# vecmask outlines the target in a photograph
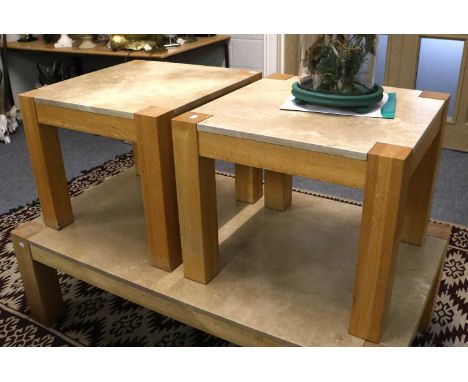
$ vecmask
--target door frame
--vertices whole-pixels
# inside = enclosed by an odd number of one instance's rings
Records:
[[[415,34],[411,35],[388,35],[387,56],[385,71],[385,85],[403,88],[415,89],[420,49],[420,42],[422,38],[432,38],[441,39],[460,40],[464,41],[464,46],[460,68],[459,77],[456,94],[451,96],[455,98],[454,114],[446,123],[446,128],[443,147],[463,151],[468,151],[468,35],[456,34]]]
[[[263,76],[266,77],[269,75],[276,73],[283,73],[284,71],[283,62],[284,58],[283,45],[283,35],[279,34],[264,34],[264,59]]]

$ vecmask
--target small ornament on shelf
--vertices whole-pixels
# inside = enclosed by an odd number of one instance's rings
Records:
[[[68,35],[69,34],[61,34],[61,36],[57,42],[54,45],[55,48],[67,48],[72,47],[73,41]]]
[[[30,42],[38,40],[39,39],[31,34],[25,34],[24,37],[19,38],[18,41],[19,42]]]
[[[97,46],[93,41],[93,35],[91,34],[84,34],[80,36],[82,41],[81,44],[79,46],[80,49],[89,49],[94,48]]]
[[[164,46],[165,48],[176,47],[182,45],[178,40],[177,35],[175,34],[169,34],[165,35],[165,41]]]
[[[112,50],[115,51],[124,50],[137,51],[144,50],[148,52],[160,52],[165,50],[164,43],[164,35],[140,35],[114,34],[110,35],[110,39],[109,43]]]

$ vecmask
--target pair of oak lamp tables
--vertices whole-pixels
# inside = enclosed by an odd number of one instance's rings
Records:
[[[58,283],[57,269],[157,311],[242,345],[256,344],[351,345],[382,342],[382,331],[388,320],[394,278],[403,290],[395,299],[417,293],[427,304],[436,279],[445,244],[426,236],[433,188],[447,111],[448,95],[403,89],[386,88],[397,93],[397,112],[394,120],[349,117],[279,110],[297,77],[278,74],[261,79],[261,73],[244,70],[136,60],[21,94],[21,110],[43,218],[18,227],[12,235],[24,286],[34,319],[49,325],[63,313],[63,302]],[[135,173],[119,174],[77,197],[72,210],[59,140],[58,127],[133,142],[135,155]],[[365,190],[363,208],[295,193],[293,204],[292,174]],[[215,175],[215,160],[235,162],[235,188],[230,177]],[[404,281],[399,280],[398,256],[410,266]],[[321,325],[333,325],[328,338],[321,338]],[[347,322],[333,322],[338,310]],[[422,308],[410,318],[417,325]],[[403,310],[405,302],[395,309]]]

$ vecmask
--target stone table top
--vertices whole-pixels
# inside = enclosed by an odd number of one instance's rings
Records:
[[[228,92],[252,82],[252,77],[259,72],[235,69],[152,61],[135,60],[126,63],[114,66],[40,88],[30,93],[35,97],[35,102],[54,106],[122,117],[132,119],[135,112],[153,106],[174,110],[175,114],[179,114],[212,100]]]
[[[362,160],[366,160],[368,151],[378,142],[415,148],[431,124],[443,107],[443,101],[419,97],[421,91],[385,87],[386,92],[397,92],[396,119],[370,118],[280,110],[280,106],[286,101],[291,92],[291,86],[299,78],[293,77],[287,80],[263,79],[193,110],[194,112],[212,115],[196,125],[200,131],[265,142]]]

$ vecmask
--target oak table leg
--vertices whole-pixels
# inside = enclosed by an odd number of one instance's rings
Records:
[[[218,232],[214,159],[207,158],[199,156],[198,147],[197,123],[208,117],[207,115],[187,113],[172,120],[175,167],[176,171],[177,191],[179,206],[179,214],[184,272],[186,278],[206,284],[218,273]]]
[[[432,200],[436,179],[438,167],[443,140],[448,108],[448,95],[429,92],[429,98],[438,98],[446,101],[444,108],[441,113],[439,131],[415,171],[409,184],[408,197],[405,208],[406,209],[402,235],[402,241],[412,244],[418,245],[422,245],[426,236],[427,226],[429,221],[432,205]]]
[[[263,195],[263,173],[262,169],[252,167],[238,164],[235,164],[235,187],[236,199],[243,202],[250,203],[254,203],[260,199]]]
[[[425,155],[416,169],[409,183],[408,194],[405,210],[405,216],[401,240],[411,244],[422,245],[425,239],[431,211],[433,191],[437,173],[436,171],[439,160],[442,141],[442,135],[440,132],[436,137]]]
[[[73,214],[69,194],[57,128],[52,126],[44,125],[39,123],[37,117],[36,109],[33,97],[23,94],[20,97],[25,132],[38,195],[40,203],[44,224],[49,227],[56,229],[60,229],[68,225],[73,222]]]
[[[280,211],[284,211],[290,206],[292,198],[292,176],[287,174],[278,173],[273,171],[265,170],[265,207]],[[265,78],[276,80],[286,80],[294,76],[290,74],[274,73]]]
[[[30,245],[27,240],[28,235],[33,235],[44,228],[36,223],[27,223],[12,232],[12,240],[25,292],[31,311],[32,317],[37,321],[47,326],[49,326],[58,320],[64,313],[64,305],[56,270],[33,260],[31,253]]]
[[[156,107],[151,107],[134,114],[137,139],[138,158],[146,221],[146,225],[152,265],[167,271],[172,271],[182,263],[180,240],[177,199],[174,171],[174,162],[172,150],[171,118],[173,113]]]
[[[292,197],[292,177],[291,175],[268,170],[265,170],[265,207],[273,209],[280,211],[284,211],[291,205]]]
[[[358,337],[374,342],[379,342],[382,328],[382,324],[388,310],[393,284],[393,274],[399,247],[403,209],[407,187],[408,158],[412,152],[410,148],[389,145],[378,143],[368,152],[366,184],[360,234],[359,253],[349,328],[349,333]]]

